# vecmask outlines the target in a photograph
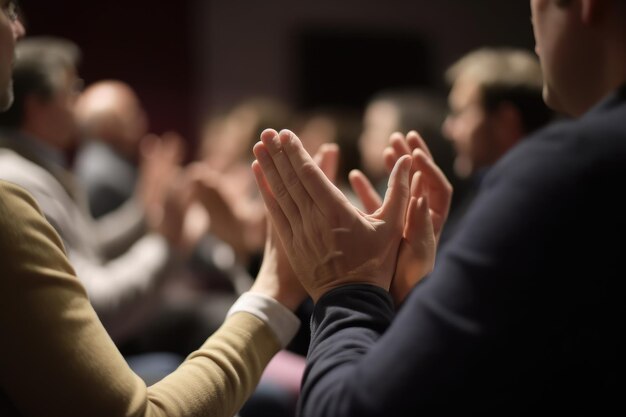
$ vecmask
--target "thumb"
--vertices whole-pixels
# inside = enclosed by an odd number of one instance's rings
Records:
[[[396,163],[390,175],[387,191],[381,208],[380,209],[380,214],[384,220],[400,225],[404,224],[406,211],[410,194],[409,185],[409,174],[412,162],[410,156],[404,154]]]

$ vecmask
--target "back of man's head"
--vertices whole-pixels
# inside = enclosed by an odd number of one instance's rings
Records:
[[[529,51],[506,48],[484,48],[468,53],[449,68],[446,73],[446,80],[453,85],[458,79],[470,80],[478,85],[481,95],[483,108],[488,111],[495,111],[502,103],[508,103],[518,110],[521,118],[523,134],[527,134],[545,125],[552,117],[552,113],[543,102],[542,93],[543,83],[541,69],[538,59]]]

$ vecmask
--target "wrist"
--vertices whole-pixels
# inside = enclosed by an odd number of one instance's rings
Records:
[[[282,348],[285,348],[290,342],[297,332],[300,325],[300,321],[296,315],[274,299],[261,293],[246,292],[242,294],[229,310],[227,317],[240,312],[247,312],[259,318],[270,327],[276,336]]]
[[[390,291],[389,287],[377,281],[359,280],[345,280],[347,281],[337,282],[333,283],[332,285],[322,286],[310,291],[311,297],[315,305],[317,301],[325,295],[333,291],[343,288],[354,286],[369,286],[376,287],[386,292]]]
[[[297,309],[304,300],[305,296],[302,291],[298,291],[286,289],[280,283],[278,276],[274,274],[265,273],[261,271],[249,291],[250,293],[257,294],[271,298],[293,312]]]

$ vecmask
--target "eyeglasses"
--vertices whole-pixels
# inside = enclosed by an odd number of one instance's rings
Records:
[[[18,20],[19,16],[19,14],[18,7],[14,1],[10,0],[2,2],[1,10],[11,22],[14,22]]]

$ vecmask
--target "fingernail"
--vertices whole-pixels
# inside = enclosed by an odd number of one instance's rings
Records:
[[[287,129],[284,129],[280,131],[279,136],[279,142],[282,143],[287,143],[290,139],[292,135],[292,132]]]
[[[270,158],[269,154],[267,150],[264,146],[259,146],[255,148],[255,156],[258,158],[256,159],[266,160]]]

